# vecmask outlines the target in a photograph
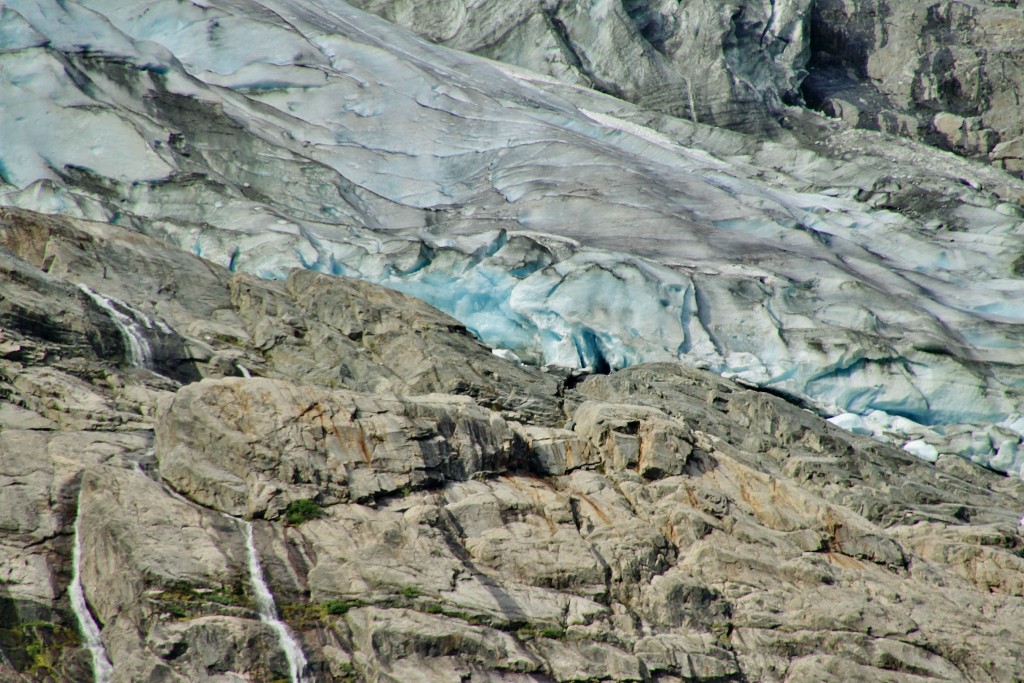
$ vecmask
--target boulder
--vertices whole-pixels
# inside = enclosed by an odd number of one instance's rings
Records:
[[[362,502],[408,489],[438,486],[443,483],[504,472],[510,465],[512,432],[501,417],[476,405],[469,398],[434,395],[404,399],[292,384],[283,380],[222,378],[185,386],[167,403],[156,428],[156,451],[162,475],[176,488],[197,501],[230,514],[277,519],[291,502],[313,498],[324,504],[353,501]]]

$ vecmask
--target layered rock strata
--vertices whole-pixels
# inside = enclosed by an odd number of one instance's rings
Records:
[[[790,107],[807,105],[851,126],[913,138],[965,156],[982,159],[1019,176],[1024,172],[1024,122],[1020,115],[1024,86],[1024,18],[1017,3],[979,0],[887,2],[878,0],[749,0],[729,2],[644,0],[480,2],[465,0],[419,4],[395,0],[358,0],[354,3],[440,44],[521,66],[567,82],[599,90],[663,113],[749,132],[805,125]]]
[[[797,107],[785,110],[794,130],[746,135],[667,115],[537,74],[426,43],[394,25],[335,0],[212,0],[208,3],[8,0],[4,10],[0,109],[8,113],[0,154],[0,204],[125,225],[239,271],[283,279],[295,266],[356,277],[414,294],[456,318],[482,339],[527,361],[603,371],[646,362],[682,362],[783,393],[859,431],[905,445],[929,460],[950,452],[1015,475],[1024,468],[1024,290],[1022,253],[1024,182],[996,168],[874,131],[854,130]],[[130,356],[146,357],[145,323],[85,284],[98,309],[127,325]],[[800,6],[774,3],[771,16],[788,16]]]
[[[0,328],[0,598],[5,617],[0,635],[0,676],[7,680],[89,681],[90,657],[80,646],[67,595],[75,519],[80,519],[83,588],[117,681],[262,681],[288,678],[289,664],[276,634],[258,615],[243,520],[251,520],[255,548],[279,614],[304,651],[310,681],[620,681],[1011,680],[1020,677],[1024,604],[1023,484],[947,455],[930,464],[869,439],[844,432],[780,398],[677,364],[643,365],[607,375],[581,375],[527,367],[491,354],[452,319],[412,298],[364,283],[302,271],[276,282],[239,275],[119,227],[6,210],[0,213]],[[133,366],[127,329],[139,330],[151,353]]]

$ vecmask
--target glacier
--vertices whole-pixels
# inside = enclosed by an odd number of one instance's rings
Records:
[[[126,225],[239,271],[280,279],[295,266],[369,280],[418,296],[458,319],[485,342],[522,361],[603,372],[650,361],[685,362],[785,396],[851,430],[898,443],[925,460],[953,452],[1012,475],[1024,470],[1024,281],[1021,277],[1024,183],[1004,173],[923,146],[863,131],[827,130],[818,137],[780,131],[776,139],[759,139],[657,114],[593,91],[431,44],[339,0],[195,0],[191,2],[7,0],[0,12],[0,204]]]

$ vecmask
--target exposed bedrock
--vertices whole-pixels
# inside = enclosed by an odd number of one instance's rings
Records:
[[[574,681],[1012,680],[1022,675],[1020,622],[1024,617],[1024,544],[1020,524],[1024,484],[948,455],[931,464],[873,440],[845,432],[776,396],[676,364],[646,364],[605,375],[555,375],[494,356],[450,319],[414,299],[361,282],[302,271],[279,283],[236,274],[116,226],[8,210],[1,234],[11,277],[0,279],[0,294],[34,316],[5,314],[0,362],[0,672],[4,680],[88,681],[91,669],[67,601],[73,526],[80,517],[81,582],[116,681],[262,681],[289,678],[280,635],[261,616],[244,525],[252,524],[252,547],[281,618],[305,654],[311,681]],[[75,293],[81,284],[170,330],[199,379],[133,366],[117,328]],[[418,375],[388,355],[390,348],[423,348],[434,351],[415,357]],[[88,258],[44,258],[99,243],[107,269]],[[143,254],[153,258],[147,268],[121,269]],[[336,306],[314,304],[329,292]]]
[[[358,0],[352,4],[367,9],[443,45],[493,58],[619,97],[649,109],[700,122],[752,131],[777,127],[776,118],[782,105],[797,102],[808,53],[810,0],[735,2],[640,0],[562,0],[540,3],[531,0],[473,3],[463,0],[424,4],[389,0]]]
[[[1020,114],[1024,92],[1024,60],[1019,49],[1024,36],[1024,17],[1015,3],[978,0],[887,2],[880,0],[757,1],[647,0],[476,2],[461,0],[423,4],[392,0],[358,0],[353,3],[443,45],[493,58],[626,99],[649,109],[706,123],[749,131],[802,124],[786,115],[787,105],[807,105],[854,127],[911,137],[965,156],[982,159],[1018,175],[1024,173],[1024,126]]]
[[[1024,172],[1024,122],[1020,115],[1024,84],[1024,67],[1020,47],[1024,31],[1024,18],[1015,2],[984,2],[972,0],[949,2],[849,2],[845,0],[825,0],[814,3],[810,37],[812,54],[803,90],[809,104],[860,127],[908,135],[964,155],[982,158],[1018,175]]]
[[[96,661],[110,660],[114,683],[294,681],[302,659],[309,681],[623,681],[1024,680],[1024,481],[972,463],[1017,473],[1024,464],[1021,180],[886,131],[918,137],[1013,169],[1019,145],[1001,93],[1017,93],[1011,41],[1020,19],[1006,5],[837,3],[580,2],[374,3],[373,9],[446,45],[529,66],[541,75],[435,46],[336,0],[166,2],[9,0],[0,11],[0,117],[4,118],[0,212],[0,680],[89,682]],[[791,105],[815,94],[837,121]],[[92,620],[100,636],[92,643],[77,625]],[[843,413],[831,425],[806,407]]]
[[[602,371],[648,362],[678,361],[782,392],[855,430],[911,446],[923,458],[954,452],[1007,473],[1024,468],[1021,237],[1024,183],[999,169],[876,131],[857,130],[798,107],[755,106],[758,112],[785,111],[787,124],[768,135],[743,134],[669,115],[538,74],[434,45],[346,3],[263,0],[206,4],[96,0],[74,4],[11,0],[4,11],[12,48],[0,54],[11,93],[30,84],[35,100],[8,96],[3,111],[14,112],[4,148],[0,204],[127,225],[239,272],[284,280],[295,266],[368,280],[420,297],[454,318],[467,332],[526,361]],[[281,286],[235,285],[240,329],[284,364],[294,344],[312,343],[318,351],[307,372],[337,374],[359,391],[409,385],[417,391],[456,391],[519,420],[551,416],[550,377],[529,381],[530,392],[517,391],[479,352],[466,364],[453,346],[443,380],[418,359],[442,352],[431,338],[394,340],[385,325],[362,341],[338,335],[323,303],[339,296],[328,287],[283,308],[320,307],[312,329],[245,319],[248,291],[257,292],[251,311],[277,310]],[[128,310],[117,293],[83,280],[72,294],[100,318],[122,324],[108,348],[182,382],[200,376],[205,362],[239,375],[234,350],[202,351],[223,321],[209,315],[167,337],[158,314]],[[800,5],[715,5],[727,24],[735,62],[754,71],[738,77],[732,66],[701,69],[780,100],[796,85],[777,85],[776,75],[797,69],[795,28],[809,19]],[[689,25],[710,41],[712,18],[689,24],[664,18],[685,6],[597,4],[528,6],[522,11],[564,13],[560,22],[600,34],[619,30],[654,43]],[[495,8],[460,13],[455,3],[418,4],[409,16],[437,11],[470,25]],[[339,355],[352,345],[379,348],[381,365]],[[53,136],[34,130],[37,120],[89,135]]]

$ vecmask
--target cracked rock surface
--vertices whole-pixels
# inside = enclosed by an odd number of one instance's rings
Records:
[[[233,273],[123,227],[4,209],[0,219],[0,548],[0,679],[16,681],[88,681],[89,654],[81,647],[67,597],[74,519],[82,517],[82,583],[118,681],[264,681],[288,678],[288,664],[273,630],[257,616],[242,520],[252,522],[254,544],[278,612],[304,651],[311,681],[626,681],[1013,680],[1022,677],[1024,605],[1023,484],[950,455],[929,464],[869,438],[849,434],[776,396],[675,364],[646,364],[605,375],[544,371],[495,356],[452,319],[417,300],[367,283],[302,271],[276,282]],[[136,322],[149,353],[133,365],[125,318]]]
[[[319,285],[296,297],[283,290],[307,285],[229,285],[235,319],[220,310],[189,323],[197,340],[226,339],[241,332],[274,359],[265,376],[336,382],[358,391],[456,391],[523,424],[557,425],[552,378],[533,378],[435,342],[451,325],[462,325],[511,359],[601,372],[643,363],[677,361],[784,394],[854,430],[907,446],[924,460],[955,453],[1002,472],[1024,471],[1024,253],[1024,180],[991,165],[791,105],[804,68],[829,49],[806,2],[644,2],[372,3],[398,23],[429,28],[433,39],[498,42],[508,32],[508,50],[567,40],[599,91],[438,45],[339,0],[82,0],[6,0],[2,28],[0,205],[126,226],[239,272],[283,280],[297,267],[367,280],[420,297],[460,322],[424,313],[424,335],[411,341],[374,320],[367,334],[330,313],[339,292]],[[144,340],[150,365],[207,352],[182,348],[152,320],[157,332]],[[975,139],[984,132],[966,109],[941,105],[941,130]],[[111,294],[85,282],[78,292],[51,292],[101,315]],[[233,350],[205,359],[235,373]],[[860,16],[846,41],[852,44],[874,24]],[[190,381],[194,366],[182,361],[173,380]],[[347,352],[359,347],[376,350],[380,363]],[[125,342],[131,358],[146,351],[134,337]],[[1019,147],[999,138],[1001,160]],[[115,301],[110,308],[148,329]],[[882,21],[904,15],[877,8]],[[316,310],[308,331],[297,321]]]
[[[740,0],[717,2],[710,0],[568,0],[501,2],[450,0],[417,5],[401,0],[356,0],[352,4],[375,13],[434,42],[540,72],[566,82],[608,93],[661,113],[748,132],[802,125],[787,107],[803,104],[854,127],[908,137],[969,157],[982,159],[1019,176],[1024,172],[1024,122],[1020,115],[1024,86],[1024,65],[1020,53],[1024,22],[1018,1],[979,0],[887,2],[883,0]]]

